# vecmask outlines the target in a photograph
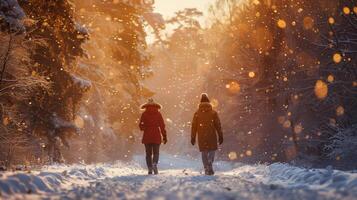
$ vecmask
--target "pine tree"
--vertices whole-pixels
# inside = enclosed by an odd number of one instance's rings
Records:
[[[67,139],[70,134],[76,132],[77,128],[72,122],[75,118],[82,95],[89,89],[90,85],[75,75],[76,65],[76,58],[83,55],[83,51],[81,45],[86,39],[86,34],[74,20],[73,15],[73,8],[69,1],[64,0],[58,1],[53,0],[49,1],[45,0],[31,0],[29,1],[19,1],[26,14],[34,23],[31,31],[28,35],[28,40],[44,40],[43,44],[37,46],[30,56],[34,63],[32,70],[34,74],[46,77],[47,81],[51,84],[51,92],[40,91],[34,94],[31,105],[32,125],[33,133],[41,135],[47,140],[47,148],[50,160],[61,163],[62,157],[58,143],[62,143],[69,148]]]

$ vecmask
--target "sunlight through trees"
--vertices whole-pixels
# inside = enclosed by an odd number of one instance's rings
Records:
[[[121,159],[128,160],[136,153],[140,135],[137,126],[140,113],[139,104],[151,96],[164,105],[163,113],[167,116],[168,132],[173,141],[166,150],[174,154],[192,154],[188,138],[192,113],[196,110],[200,93],[207,92],[215,109],[220,113],[226,139],[225,146],[218,152],[221,160],[249,162],[270,162],[302,160],[315,164],[325,163],[345,166],[356,154],[356,147],[350,148],[350,141],[356,141],[357,105],[357,44],[357,3],[350,0],[319,0],[315,1],[299,0],[214,0],[206,12],[195,8],[186,8],[166,16],[154,12],[155,1],[145,0],[72,0],[1,0],[0,8],[0,165],[8,165],[29,163],[40,164],[59,162],[103,162]]]

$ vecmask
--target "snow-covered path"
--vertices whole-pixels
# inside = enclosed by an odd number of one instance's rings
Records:
[[[4,199],[15,199],[19,198],[34,199],[40,198],[45,199],[172,199],[291,199],[356,199],[357,193],[357,173],[345,172],[328,169],[307,169],[294,167],[287,164],[259,165],[247,165],[216,162],[217,175],[210,177],[200,174],[200,163],[188,159],[163,156],[161,166],[161,173],[157,176],[148,176],[143,166],[143,158],[137,156],[132,163],[123,163],[88,165],[56,166],[49,166],[40,171],[34,171],[30,173],[5,173],[0,176],[0,191]]]

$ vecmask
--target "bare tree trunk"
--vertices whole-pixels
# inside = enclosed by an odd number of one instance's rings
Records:
[[[11,47],[12,49],[11,45],[13,38],[11,33],[9,36],[8,47],[4,57],[3,64],[2,63],[2,68],[0,76],[0,85],[1,85],[3,78],[6,68],[7,64],[8,63],[11,51]]]
[[[13,155],[13,151],[12,147],[9,147],[6,160],[6,167],[9,168],[11,167]]]

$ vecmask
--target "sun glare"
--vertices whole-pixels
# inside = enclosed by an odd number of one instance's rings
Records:
[[[165,17],[172,16],[176,12],[183,9],[188,8],[196,8],[206,14],[208,9],[209,5],[215,1],[213,0],[198,1],[196,0],[180,0],[176,1],[168,0],[155,0],[155,11],[162,14]]]

